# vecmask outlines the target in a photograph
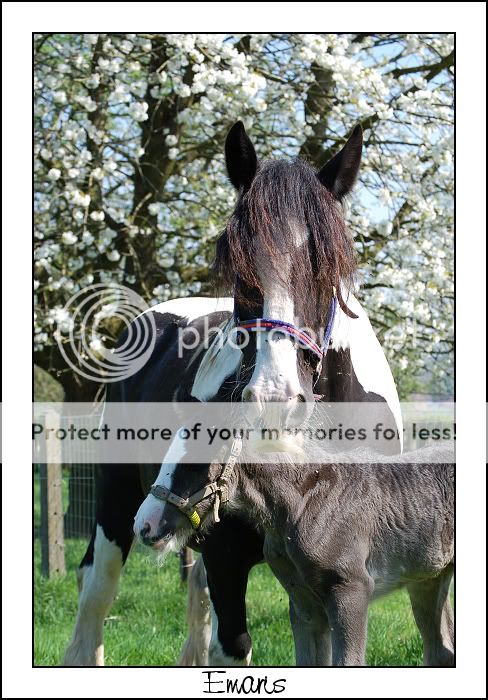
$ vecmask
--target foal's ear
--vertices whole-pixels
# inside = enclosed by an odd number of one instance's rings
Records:
[[[363,138],[362,126],[357,124],[345,145],[331,160],[326,163],[318,173],[318,178],[327,189],[340,201],[351,191],[357,177],[361,158]]]
[[[238,121],[233,126],[228,133],[225,144],[225,154],[227,171],[230,180],[236,189],[242,188],[247,189],[250,185],[255,175],[257,168],[257,156],[253,145],[246,132],[242,121]]]

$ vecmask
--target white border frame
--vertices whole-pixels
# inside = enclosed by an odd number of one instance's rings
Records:
[[[5,384],[4,411],[5,459],[3,501],[4,696],[9,697],[120,697],[204,697],[201,669],[174,669],[44,669],[31,667],[31,577],[30,442],[26,435],[31,419],[31,280],[27,239],[31,234],[31,140],[25,136],[31,133],[31,31],[90,31],[102,28],[112,31],[141,30],[160,22],[162,31],[313,31],[320,27],[332,32],[346,29],[388,31],[401,26],[403,31],[456,31],[457,38],[457,380],[458,430],[457,527],[457,669],[430,669],[230,669],[233,678],[253,673],[287,679],[285,697],[485,697],[485,548],[484,544],[485,418],[485,266],[486,229],[485,216],[485,85],[486,7],[484,2],[410,3],[118,3],[53,3],[7,2],[3,3],[4,189],[3,319]]]

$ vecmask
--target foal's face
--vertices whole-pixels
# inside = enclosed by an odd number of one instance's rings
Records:
[[[134,533],[145,544],[164,556],[173,551],[177,551],[196,533],[187,515],[170,503],[162,502],[150,493],[141,505],[134,519]],[[215,481],[220,475],[222,468],[220,464],[201,464],[176,463],[172,464],[163,464],[155,484],[160,486],[164,486],[185,500],[208,484]],[[194,508],[203,522],[213,505],[213,495],[195,506]]]
[[[362,140],[361,129],[356,129],[344,148],[318,174],[304,162],[269,161],[259,166],[254,148],[242,125],[240,121],[230,130],[226,143],[226,161],[230,180],[239,192],[236,208],[218,244],[216,267],[225,278],[234,283],[235,315],[240,322],[256,318],[272,319],[289,323],[305,331],[322,348],[331,299],[341,281],[348,282],[353,270],[352,243],[346,232],[339,201],[350,191],[356,177],[360,159]],[[313,389],[321,368],[319,357],[279,330],[240,334],[243,359],[241,375],[243,401],[254,403],[260,418],[274,404],[281,406],[281,423],[297,425],[305,421],[313,409],[314,394]]]

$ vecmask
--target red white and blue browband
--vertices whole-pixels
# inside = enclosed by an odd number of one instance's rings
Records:
[[[237,326],[237,330],[258,331],[263,331],[278,330],[283,333],[297,339],[301,347],[308,349],[321,359],[326,355],[331,334],[337,306],[337,302],[335,294],[331,301],[328,323],[325,331],[323,344],[320,348],[311,337],[306,333],[292,324],[284,321],[274,319],[258,318],[240,322]]]

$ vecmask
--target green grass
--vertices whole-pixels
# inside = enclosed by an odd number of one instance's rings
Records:
[[[186,634],[186,587],[179,581],[178,561],[176,556],[169,557],[163,568],[158,568],[150,556],[142,551],[134,551],[131,555],[121,581],[119,592],[105,625],[105,663],[112,666],[131,665],[151,666],[175,664]],[[77,586],[74,572],[86,548],[86,542],[79,540],[66,540],[66,562],[68,573],[65,577],[49,581],[39,575],[39,544],[35,544],[35,597],[34,665],[50,666],[59,664],[73,628],[77,604]],[[287,610],[288,603],[286,594],[265,564],[252,569],[248,592],[248,612],[249,628],[253,641],[253,665],[294,665],[294,659],[292,639]],[[372,666],[421,666],[422,643],[414,622],[407,595],[403,590],[388,596],[370,606],[367,663]]]

